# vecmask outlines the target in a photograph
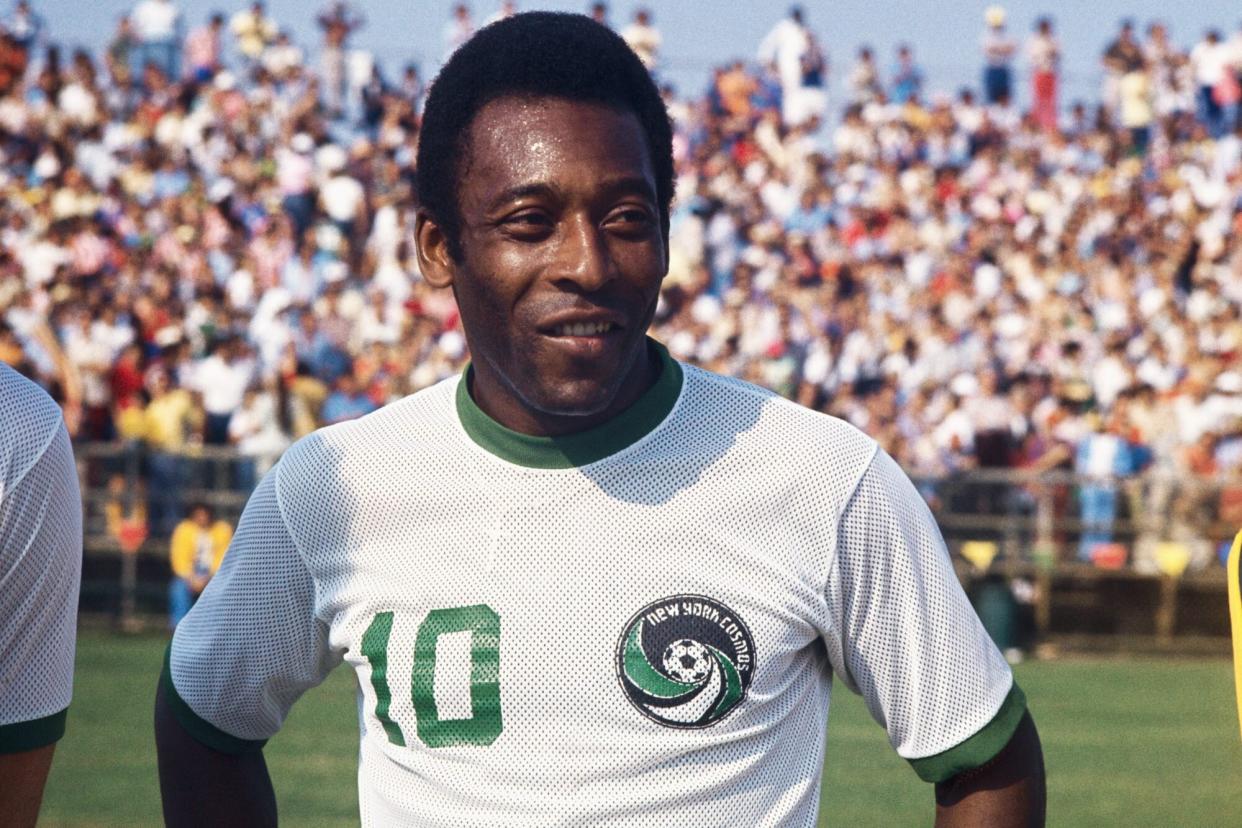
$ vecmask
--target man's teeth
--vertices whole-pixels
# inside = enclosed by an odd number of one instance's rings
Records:
[[[594,336],[603,334],[611,330],[613,327],[612,323],[606,322],[599,323],[569,323],[560,325],[555,328],[555,334],[558,336]]]

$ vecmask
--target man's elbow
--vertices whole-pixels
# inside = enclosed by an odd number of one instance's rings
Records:
[[[1009,742],[991,761],[977,768],[963,772],[946,781],[936,785],[937,825],[1042,826],[1045,821],[1046,789],[1042,749],[1037,729],[1028,710],[1023,717]]]

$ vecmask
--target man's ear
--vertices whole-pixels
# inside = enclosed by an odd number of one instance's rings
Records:
[[[451,287],[454,279],[455,263],[450,253],[448,239],[444,231],[431,214],[423,210],[419,210],[416,215],[415,232],[415,246],[417,259],[424,281],[436,288]]]

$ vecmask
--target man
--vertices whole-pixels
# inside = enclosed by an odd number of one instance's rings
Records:
[[[1058,80],[1061,52],[1059,42],[1054,33],[1052,19],[1046,16],[1038,19],[1035,31],[1027,46],[1027,53],[1031,68],[1032,90],[1032,116],[1044,133],[1054,133],[1058,128],[1059,116],[1057,98]]]
[[[758,52],[758,61],[774,68],[780,80],[782,107],[782,119],[787,126],[796,125],[800,105],[799,94],[803,87],[804,69],[803,62],[811,47],[811,35],[805,23],[805,13],[801,6],[795,6],[790,9],[788,16],[779,21],[761,41]]]
[[[333,425],[358,418],[370,413],[379,407],[371,398],[366,389],[359,380],[355,368],[342,374],[336,378],[336,387],[323,402],[323,407],[319,412],[319,419],[326,425]]]
[[[185,455],[196,434],[201,433],[205,418],[200,399],[185,388],[175,387],[167,369],[161,366],[149,371],[147,379],[147,387],[150,397],[142,416],[141,434],[148,449],[147,468],[151,486],[149,490],[153,531],[162,536],[170,535],[180,518],[182,506],[181,492],[190,480],[193,460]]]
[[[246,389],[255,377],[256,367],[245,341],[238,337],[229,337],[214,344],[209,355],[203,358],[194,371],[194,382],[201,396],[205,413],[204,442],[209,445],[226,445],[228,441],[228,425],[233,413],[240,407]]]
[[[1203,39],[1192,48],[1189,55],[1189,63],[1195,81],[1198,118],[1213,138],[1220,138],[1224,135],[1226,110],[1223,102],[1228,98],[1220,93],[1228,88],[1227,81],[1231,71],[1233,55],[1217,29],[1207,31]]]
[[[232,530],[226,522],[215,519],[211,505],[199,503],[190,508],[189,516],[175,527],[170,542],[170,566],[172,573],[169,591],[169,628],[174,629],[187,613],[219,568],[232,535]]]
[[[897,104],[904,104],[921,94],[923,81],[923,73],[913,56],[912,47],[908,44],[900,44],[897,50],[897,60],[893,73],[890,96],[891,100]]]
[[[646,8],[640,8],[635,11],[633,22],[621,34],[626,43],[631,47],[649,71],[655,71],[658,60],[658,54],[662,41],[661,33],[653,24],[651,11]]]
[[[257,0],[249,7],[234,14],[230,21],[230,29],[235,39],[244,66],[248,69],[258,64],[266,48],[276,40],[279,28],[273,19],[267,15],[264,3]]]
[[[3,22],[3,28],[13,40],[20,47],[29,55],[39,44],[39,39],[44,29],[44,20],[42,16],[34,12],[28,0],[18,0],[12,12]]]
[[[1001,6],[990,6],[985,12],[986,30],[981,40],[985,63],[983,75],[983,85],[985,101],[989,105],[1009,102],[1012,97],[1012,62],[1017,51],[1017,44],[1006,30],[1006,13]]]
[[[325,105],[331,117],[338,119],[343,116],[346,100],[346,51],[349,37],[363,26],[365,21],[361,14],[353,10],[345,0],[333,0],[316,19],[323,32],[323,45],[321,51],[321,71]]]
[[[224,26],[224,16],[219,13],[213,13],[209,19],[208,23],[192,31],[187,37],[185,43],[185,52],[188,76],[197,82],[204,83],[212,79],[221,68],[221,49],[220,36]]]
[[[1105,106],[1113,117],[1117,116],[1120,103],[1122,79],[1128,74],[1143,70],[1144,62],[1141,48],[1134,36],[1134,22],[1127,19],[1122,21],[1118,37],[1108,45],[1103,54],[1102,61],[1105,70],[1104,75],[1102,95]]]
[[[11,62],[11,67],[14,81],[23,78],[30,59],[41,44],[41,38],[45,28],[43,17],[35,12],[27,0],[18,0],[11,14],[0,23],[0,29],[7,37],[12,50],[8,57]]]
[[[290,450],[252,496],[225,564],[174,637],[155,710],[167,823],[270,823],[276,810],[261,750],[299,694],[346,659],[356,671],[361,692],[360,810],[364,825],[814,825],[832,675],[862,692],[894,744],[936,788],[945,824],[1035,824],[1042,819],[1043,787],[1037,735],[1006,665],[968,607],[926,506],[891,460],[851,427],[742,383],[679,364],[646,336],[665,273],[673,172],[670,121],[649,74],[620,38],[583,17],[532,12],[495,24],[462,46],[430,91],[420,140],[417,248],[421,273],[431,285],[453,289],[474,360],[470,371],[356,421],[321,431]]]
[[[134,77],[141,77],[147,65],[154,65],[168,82],[175,81],[179,76],[179,49],[181,14],[171,0],[141,0],[130,14],[137,42],[137,65],[131,67]]]
[[[470,7],[465,3],[456,3],[453,8],[451,20],[445,25],[443,36],[445,44],[445,60],[472,36],[474,29],[474,25]]]
[[[39,387],[0,362],[0,514],[0,664],[0,808],[0,822],[22,828],[35,825],[56,742],[62,737],[71,696],[82,544],[82,514],[77,475],[66,427],[60,409]]]
[[[608,16],[609,14],[608,4],[604,2],[595,2],[590,4],[589,10],[589,14],[592,20],[601,26],[610,27]]]

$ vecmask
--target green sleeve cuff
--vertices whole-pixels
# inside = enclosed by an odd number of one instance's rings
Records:
[[[64,736],[67,714],[67,709],[35,720],[0,726],[0,754],[7,754],[24,752],[47,746],[54,743]]]
[[[219,752],[235,755],[260,752],[267,740],[248,740],[231,735],[198,716],[178,694],[172,680],[170,659],[172,642],[166,649],[162,674],[160,679],[166,700],[174,716],[185,731],[202,744]]]
[[[941,753],[926,757],[908,760],[920,778],[927,782],[938,783],[943,782],[965,771],[980,767],[995,757],[1009,742],[1026,712],[1026,697],[1015,682],[993,719],[975,734],[959,744]]]

